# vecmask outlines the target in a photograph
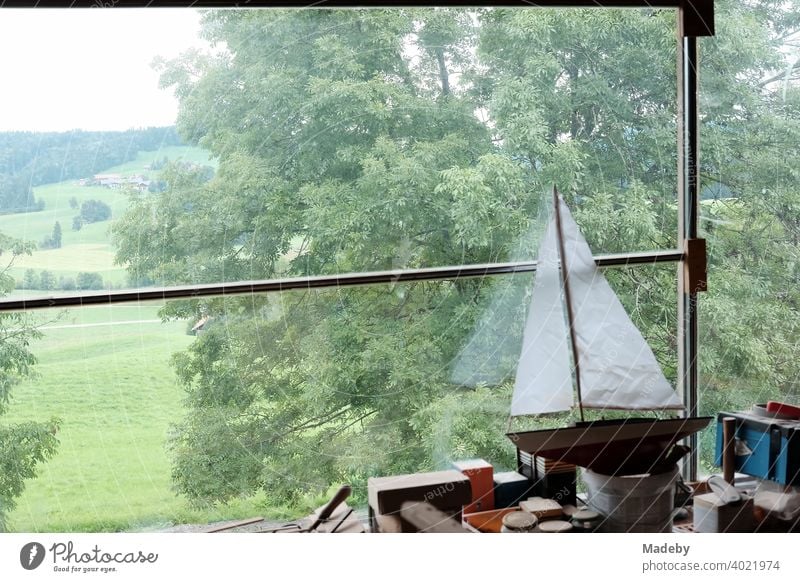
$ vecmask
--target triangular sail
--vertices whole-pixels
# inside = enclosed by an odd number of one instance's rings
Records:
[[[523,347],[518,366],[511,407],[511,416],[532,415],[571,410],[574,402],[568,350],[568,333],[564,316],[559,269],[556,226],[551,219],[540,247],[534,286],[523,338]]]
[[[559,197],[562,231],[574,318],[573,326],[578,352],[583,408],[639,410],[684,409],[683,405],[664,375],[652,351],[638,329],[629,318],[621,303],[596,265],[590,249],[563,200]]]

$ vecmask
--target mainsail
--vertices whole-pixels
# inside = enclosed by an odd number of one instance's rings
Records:
[[[541,414],[569,409],[574,402],[572,390],[572,374],[567,346],[572,332],[576,351],[572,356],[578,361],[581,401],[582,408],[638,410],[684,409],[683,405],[665,377],[651,349],[625,311],[621,303],[596,265],[590,249],[562,198],[557,196],[562,232],[557,232],[555,215],[551,218],[541,247],[534,288],[523,340],[523,347],[518,368],[511,411],[512,416]],[[559,264],[566,269],[570,297],[562,297],[562,286],[559,276]],[[572,301],[571,331],[566,323],[565,299]],[[559,255],[558,234],[562,237],[564,257]]]

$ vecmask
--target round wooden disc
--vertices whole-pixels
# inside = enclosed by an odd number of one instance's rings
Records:
[[[572,525],[568,522],[560,520],[548,520],[540,523],[538,527],[541,532],[548,533],[560,533],[567,532],[572,530]]]
[[[572,519],[576,521],[592,521],[596,520],[600,518],[600,514],[594,511],[586,509],[587,510],[580,510],[576,512],[572,515]]]
[[[517,511],[506,514],[502,519],[502,522],[505,527],[512,530],[532,530],[536,525],[538,520],[534,515],[524,511]]]

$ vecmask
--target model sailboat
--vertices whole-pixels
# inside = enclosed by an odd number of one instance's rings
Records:
[[[589,468],[610,475],[646,473],[670,457],[671,449],[681,439],[706,427],[711,418],[637,418],[583,422],[583,409],[617,410],[680,411],[685,408],[665,377],[650,348],[595,263],[590,249],[562,198],[554,191],[554,211],[540,246],[535,283],[526,325],[511,407],[511,417],[563,412],[574,408],[576,394],[582,422],[563,428],[508,433],[509,437],[521,451]]]

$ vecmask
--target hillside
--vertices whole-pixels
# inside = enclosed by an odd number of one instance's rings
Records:
[[[79,272],[100,273],[105,285],[124,286],[126,279],[124,266],[114,265],[114,251],[110,238],[110,228],[114,221],[124,213],[128,203],[128,198],[124,189],[114,189],[104,186],[80,185],[78,178],[60,182],[38,186],[33,189],[35,198],[44,202],[45,210],[37,212],[23,212],[0,216],[0,232],[30,242],[40,244],[44,238],[51,235],[56,221],[60,224],[62,232],[62,247],[55,249],[38,249],[29,256],[19,257],[9,272],[17,279],[19,288],[24,279],[26,270],[33,269],[38,276],[45,269],[53,274],[58,289],[64,281],[77,279]],[[139,152],[134,159],[104,170],[102,174],[116,174],[123,178],[140,175],[152,180],[156,179],[158,172],[146,169],[156,160],[180,161],[214,166],[203,149],[186,146],[170,146],[155,150]],[[78,231],[72,229],[73,219],[79,212],[80,205],[89,200],[100,200],[111,208],[111,220],[86,224]],[[34,290],[33,295],[42,294]]]

